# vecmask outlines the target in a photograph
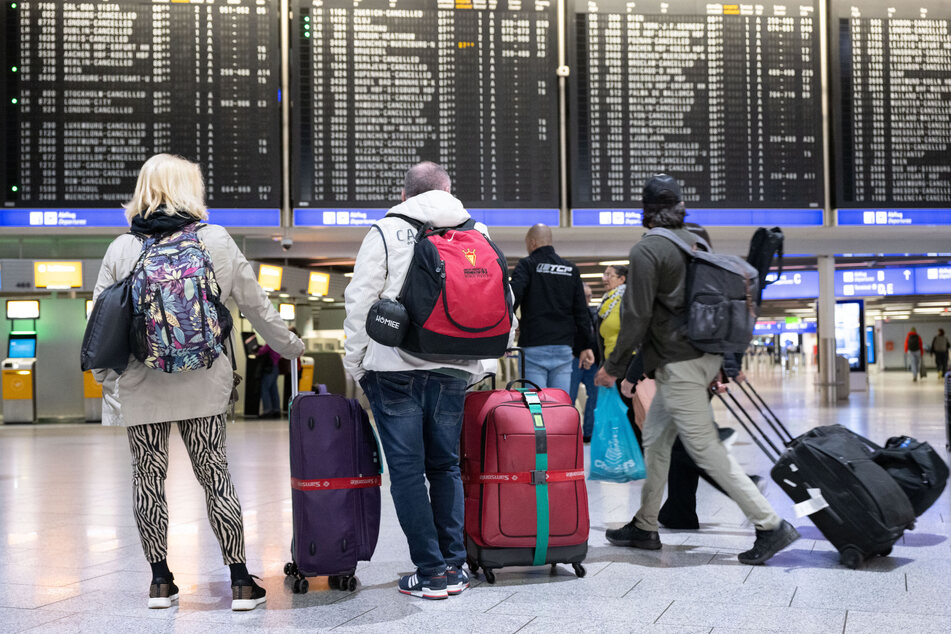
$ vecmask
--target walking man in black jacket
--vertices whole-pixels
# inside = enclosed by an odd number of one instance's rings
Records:
[[[518,262],[512,276],[511,283],[516,309],[521,308],[519,343],[525,354],[525,378],[542,388],[551,387],[570,392],[572,361],[572,347],[576,340],[583,342],[578,356],[580,368],[589,369],[594,362],[591,319],[585,298],[579,271],[576,265],[559,257],[552,246],[552,233],[550,227],[538,223],[528,231],[525,240],[529,255]]]
[[[655,378],[657,389],[644,425],[643,434],[647,474],[641,493],[641,506],[631,521],[622,528],[606,530],[606,538],[613,544],[653,550],[661,548],[658,530],[658,519],[671,460],[671,449],[678,435],[691,458],[737,503],[756,529],[756,539],[751,549],[738,555],[739,562],[760,565],[800,536],[793,526],[779,517],[757,487],[719,441],[707,392],[723,363],[723,355],[705,353],[693,347],[686,338],[684,325],[687,320],[686,290],[687,257],[673,242],[660,235],[647,235],[630,250],[630,269],[637,272],[628,282],[621,315],[621,327],[615,349],[595,378],[598,385],[614,385],[616,377],[625,375],[632,353],[643,345],[644,370]],[[679,184],[671,176],[660,174],[650,179],[644,187],[644,226],[668,228],[689,245],[695,245],[699,239],[684,227],[685,209]]]

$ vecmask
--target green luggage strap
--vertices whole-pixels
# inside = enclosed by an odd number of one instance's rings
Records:
[[[524,401],[528,407],[532,417],[535,436],[535,470],[532,474],[532,483],[535,487],[537,523],[536,532],[536,545],[534,555],[533,566],[546,565],[547,559],[550,531],[550,514],[548,488],[546,477],[548,466],[547,435],[543,418],[541,402],[536,391],[520,390]]]

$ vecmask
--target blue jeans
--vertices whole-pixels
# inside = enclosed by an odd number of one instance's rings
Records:
[[[276,366],[272,366],[272,368],[263,374],[261,378],[261,396],[263,404],[263,413],[267,413],[281,410],[280,399],[277,383],[280,369]]]
[[[569,393],[571,388],[572,362],[572,351],[569,345],[547,345],[545,346],[535,346],[524,348],[525,364],[525,378],[541,388],[557,388]]]
[[[594,378],[599,368],[593,364],[591,368],[586,370],[578,367],[579,359],[573,356],[571,370],[571,385],[570,396],[573,404],[577,399],[580,384],[583,382],[586,388],[587,398],[583,418],[583,437],[589,437],[592,435],[594,423],[594,413],[597,403],[598,391],[594,383]]]
[[[464,495],[460,472],[458,450],[462,425],[466,384],[463,379],[429,371],[407,371],[403,372],[368,372],[361,382],[372,408],[389,470],[392,495],[400,524],[407,539],[412,559],[419,575],[428,576],[442,573],[448,565],[461,566],[467,557],[464,539]]]

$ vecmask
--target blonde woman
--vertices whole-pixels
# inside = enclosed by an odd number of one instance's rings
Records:
[[[247,569],[241,508],[228,469],[226,453],[226,416],[233,387],[232,361],[233,347],[225,340],[223,353],[204,367],[182,372],[167,372],[147,366],[132,357],[126,370],[120,375],[112,371],[97,370],[97,379],[103,383],[103,425],[126,427],[132,456],[134,513],[144,551],[153,571],[148,603],[150,608],[169,608],[179,595],[167,562],[168,511],[164,488],[168,461],[169,437],[172,423],[176,424],[189,454],[194,472],[204,490],[209,521],[220,545],[225,564],[231,568],[233,610],[249,610],[265,602],[266,591],[255,583]],[[224,228],[203,223],[208,217],[204,199],[204,186],[199,166],[175,155],[159,154],[147,160],[140,171],[133,198],[124,207],[133,232],[116,238],[105,253],[93,298],[108,286],[127,277],[139,261],[146,241],[170,236],[184,230],[193,230],[210,258],[222,303],[231,298],[273,349],[289,359],[299,356],[305,347],[297,336],[290,333],[257,281],[252,268]]]

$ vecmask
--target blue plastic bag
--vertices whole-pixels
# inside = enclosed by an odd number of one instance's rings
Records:
[[[646,470],[643,456],[627,416],[627,406],[624,404],[617,387],[598,387],[598,400],[594,415],[594,429],[590,447],[590,474],[588,479],[612,482],[626,482],[646,478]]]

